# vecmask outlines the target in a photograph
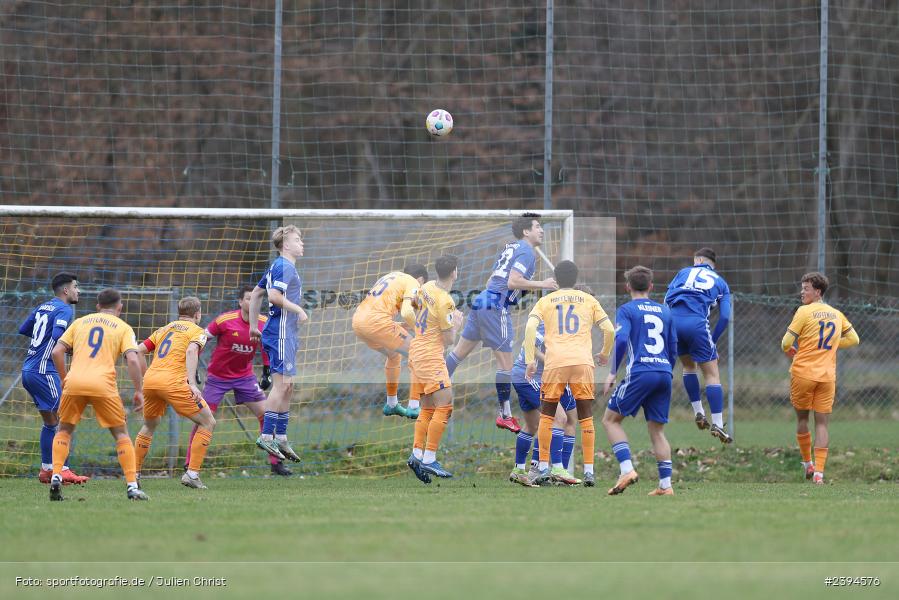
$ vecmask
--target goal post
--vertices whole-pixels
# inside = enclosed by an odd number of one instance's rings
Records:
[[[139,340],[171,320],[172,289],[202,299],[203,327],[219,313],[236,308],[239,286],[257,283],[274,256],[270,236],[274,224],[297,224],[307,246],[297,268],[303,279],[303,304],[311,318],[301,328],[290,435],[304,455],[303,470],[314,473],[358,473],[381,475],[401,472],[411,442],[413,421],[380,415],[384,397],[384,357],[357,340],[351,329],[352,310],[380,276],[414,261],[427,265],[433,279],[433,261],[446,252],[459,257],[459,277],[452,294],[463,312],[486,283],[492,265],[504,244],[512,240],[511,221],[526,210],[303,210],[112,207],[4,206],[0,208],[0,303],[3,313],[0,389],[12,389],[0,410],[0,475],[34,473],[40,460],[37,442],[41,419],[17,379],[27,342],[15,332],[29,310],[49,296],[48,281],[57,271],[72,271],[91,292],[109,286],[127,290],[165,290],[168,295],[152,300],[125,293],[123,318],[134,327]],[[449,442],[479,448],[508,448],[510,439],[494,428],[490,416],[495,405],[494,363],[490,349],[480,348],[457,371],[455,424]],[[265,457],[248,441],[244,429],[259,426],[245,406],[237,406],[240,424],[231,409],[221,406],[207,467],[218,472],[267,473]],[[72,465],[91,470],[114,469],[117,464],[108,447],[110,442],[91,417],[81,421]],[[552,262],[574,257],[574,214],[567,210],[537,211],[545,230],[543,249]],[[170,472],[174,458],[165,434],[156,438],[147,463],[147,471]],[[520,343],[528,308],[534,300],[529,296],[514,317],[516,345]],[[124,367],[119,365],[119,386],[127,408],[130,404],[130,385]],[[83,293],[75,317],[93,312],[94,293]],[[182,461],[189,424],[181,424],[178,462]],[[552,276],[546,264],[538,260],[535,279]],[[405,402],[408,371],[404,362],[400,401]],[[132,414],[128,422],[133,434],[140,425],[140,417]],[[591,263],[606,255],[590,249]]]

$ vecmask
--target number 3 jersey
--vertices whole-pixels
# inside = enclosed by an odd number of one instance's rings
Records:
[[[824,303],[814,302],[798,308],[787,330],[797,336],[798,349],[790,369],[791,375],[817,382],[836,382],[836,355],[841,338],[853,328],[842,312]]]
[[[203,329],[191,321],[181,320],[176,320],[158,329],[148,338],[143,343],[148,351],[156,351],[153,360],[144,377],[144,389],[163,389],[182,388],[187,383],[186,353],[190,343],[196,343],[202,352],[207,340]]]
[[[41,374],[57,372],[51,358],[51,353],[57,339],[61,337],[72,321],[74,314],[73,307],[58,298],[53,298],[34,309],[26,320],[19,328],[19,333],[30,337],[31,341],[22,370]]]
[[[616,315],[616,349],[613,367],[617,366],[623,354],[622,347],[626,345],[628,359],[627,372],[633,374],[643,371],[659,371],[671,373],[677,356],[677,342],[676,333],[669,308],[648,299],[637,299],[629,302],[618,308]]]
[[[595,298],[584,292],[568,288],[555,291],[539,300],[532,310],[529,316],[538,318],[544,323],[546,355],[544,366],[545,371],[566,366],[583,365],[593,366],[592,331],[593,326],[608,320],[608,316]]]
[[[72,349],[72,361],[64,383],[64,394],[73,395],[85,395],[99,397],[118,397],[118,390],[116,380],[116,361],[124,353],[137,350],[134,331],[128,324],[118,317],[108,313],[93,313],[77,319],[62,336],[59,341]]]

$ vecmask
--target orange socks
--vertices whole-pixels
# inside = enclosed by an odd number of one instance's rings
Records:
[[[398,392],[401,369],[401,355],[397,353],[390,357],[388,357],[385,363],[386,391],[387,396],[392,397],[397,396]]]
[[[427,438],[425,450],[434,452],[438,449],[440,441],[453,411],[453,406],[441,406],[434,409],[433,417],[430,421],[427,431]]]
[[[806,432],[804,433],[797,433],[796,436],[803,462],[811,462],[812,458],[812,447],[811,432]]]
[[[60,475],[64,464],[69,454],[70,449],[71,437],[70,433],[59,430],[54,437],[52,451],[53,471],[53,475]]]
[[[581,428],[583,455],[584,465],[593,465],[594,461],[595,437],[595,430],[593,417],[589,417],[584,419],[580,419],[579,422]]]
[[[421,408],[419,415],[415,423],[413,448],[415,449],[424,450],[425,443],[428,433],[430,423],[436,410],[432,408]]]
[[[542,463],[549,463],[550,459],[550,451],[552,435],[552,428],[554,417],[547,415],[541,413],[538,429],[539,455],[539,461]]]
[[[116,444],[116,448],[118,459],[124,475],[126,483],[132,483],[136,482],[136,463],[135,450],[129,437],[122,437],[117,439]]]
[[[828,448],[817,448],[817,446],[814,450],[815,459],[814,462],[814,468],[815,472],[824,474],[824,471],[828,454]],[[55,468],[55,451],[54,453],[54,470]]]
[[[188,467],[190,471],[198,472],[201,468],[207,452],[207,450],[212,438],[212,432],[202,427],[199,427],[191,444],[191,455]]]
[[[135,439],[133,448],[135,459],[135,467],[137,472],[141,472],[145,458],[149,451],[152,441],[152,435],[146,435],[139,432]]]

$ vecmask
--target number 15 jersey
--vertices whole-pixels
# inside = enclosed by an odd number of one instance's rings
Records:
[[[592,327],[608,320],[608,316],[595,298],[587,293],[568,288],[555,291],[539,300],[529,315],[539,318],[544,324],[546,353],[544,371],[567,366],[582,365],[594,366],[592,346]]]

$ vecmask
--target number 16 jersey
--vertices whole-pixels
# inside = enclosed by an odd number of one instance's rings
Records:
[[[544,365],[545,371],[567,366],[582,365],[594,366],[592,343],[592,327],[608,320],[608,316],[595,298],[587,293],[568,288],[555,291],[539,300],[529,314],[538,318],[544,323],[545,333],[546,359]]]

